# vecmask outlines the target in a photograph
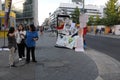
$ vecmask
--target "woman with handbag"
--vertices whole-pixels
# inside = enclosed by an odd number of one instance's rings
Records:
[[[18,29],[16,32],[16,40],[18,49],[19,61],[23,60],[21,59],[24,58],[25,58],[25,40],[26,30],[25,32],[24,28],[22,24],[19,24]]]

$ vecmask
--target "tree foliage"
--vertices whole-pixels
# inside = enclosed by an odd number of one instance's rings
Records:
[[[106,20],[105,21],[105,25],[110,26],[112,26],[118,24],[118,18],[119,20],[118,11],[118,2],[117,4],[118,0],[109,0],[106,4],[105,12],[104,10]]]
[[[79,21],[80,11],[78,7],[77,6],[71,15],[73,17],[71,17],[74,23],[79,24],[80,22]]]
[[[116,24],[120,24],[120,4],[118,7],[118,13],[117,11],[118,19],[118,23]]]
[[[88,26],[94,25],[94,16],[90,16],[87,23]]]
[[[105,18],[102,18],[102,19],[98,16],[100,15],[95,15],[97,16],[90,16],[88,21],[87,24],[88,26],[95,25],[104,25],[105,21],[106,23]]]
[[[97,15],[95,19],[95,24],[97,25],[101,25],[101,20],[99,16]]]

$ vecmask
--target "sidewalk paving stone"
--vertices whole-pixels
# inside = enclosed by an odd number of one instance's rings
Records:
[[[73,50],[66,49],[60,48],[58,48],[54,47],[56,39],[55,37],[50,37],[47,33],[43,35],[45,36],[40,36],[39,40],[37,41],[36,52],[36,58],[38,62],[36,63],[30,62],[29,64],[25,64],[25,60],[19,62],[17,56],[16,58],[16,63],[17,67],[15,68],[9,68],[8,64],[8,60],[9,52],[7,51],[1,51],[0,54],[0,80],[94,80],[97,78],[98,74],[97,66],[96,65],[93,60],[86,55],[87,54],[82,53],[78,53]],[[2,39],[1,41],[0,43],[2,43]],[[16,51],[16,57],[17,55],[17,53]]]

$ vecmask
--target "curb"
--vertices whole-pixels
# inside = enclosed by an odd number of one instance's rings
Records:
[[[89,56],[96,64],[98,69],[99,75],[97,79],[95,80],[105,80],[103,79],[107,77],[107,80],[111,80],[111,78],[114,80],[120,80],[120,77],[119,78],[120,75],[120,62],[113,58],[103,53],[97,51],[93,49],[88,48],[85,52],[85,54]],[[119,75],[118,77],[115,76],[117,75],[112,75],[111,77],[111,74],[115,74]]]
[[[120,36],[114,35],[110,35],[98,34],[96,35],[92,33],[86,33],[89,35],[94,36],[98,36],[111,38],[116,39],[120,39]]]

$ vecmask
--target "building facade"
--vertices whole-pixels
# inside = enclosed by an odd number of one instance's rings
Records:
[[[32,23],[34,23],[36,27],[38,24],[39,26],[38,21],[38,0],[17,0],[17,2],[13,3],[13,5],[12,10],[16,12],[16,20],[17,24],[24,23],[22,24],[28,25]]]
[[[72,11],[73,12],[76,7],[78,7],[80,10],[81,13],[83,9],[83,5],[82,4],[70,3],[61,3],[59,7],[55,10],[53,14],[50,15],[49,20],[50,18],[50,23],[52,26],[56,26],[56,19],[57,15],[61,15],[60,14],[62,15],[63,14],[72,16],[71,15]],[[92,15],[93,16],[97,16],[98,14],[99,17],[103,17],[103,11],[102,13],[103,7],[99,8],[98,6],[94,5],[86,5],[85,4],[84,11],[86,15],[87,13],[88,17]]]

